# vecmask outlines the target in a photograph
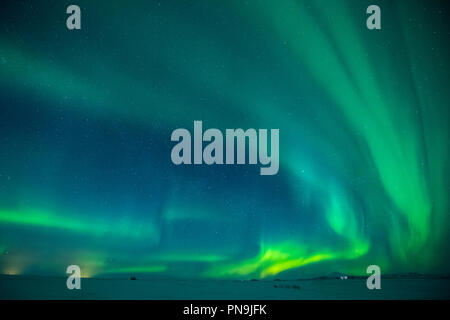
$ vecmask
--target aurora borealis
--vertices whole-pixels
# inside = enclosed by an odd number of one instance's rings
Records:
[[[385,273],[409,272],[450,273],[449,245],[450,215],[449,52],[448,5],[443,1],[290,0],[274,1],[116,1],[29,1],[3,4],[0,16],[0,274],[64,275],[67,265],[77,264],[85,277],[135,273],[192,278],[297,278],[339,272],[364,275],[368,265],[378,264]],[[209,128],[280,128],[279,174],[261,177],[258,165],[207,165],[175,166],[171,161],[171,132],[177,128],[190,128],[197,119]],[[69,31],[65,26],[66,6],[77,3],[82,10],[82,29]],[[382,8],[382,30],[366,29],[366,8],[374,2]]]

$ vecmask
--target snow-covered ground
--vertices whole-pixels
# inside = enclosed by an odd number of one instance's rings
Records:
[[[126,279],[81,279],[81,290],[68,290],[66,286],[66,278],[50,277],[12,276],[0,276],[0,299],[253,299],[257,300],[264,299],[450,299],[450,279],[381,279],[381,290],[367,290],[365,279],[350,279],[346,280],[330,279],[286,281],[265,281],[201,280],[153,279],[139,279],[134,281]]]

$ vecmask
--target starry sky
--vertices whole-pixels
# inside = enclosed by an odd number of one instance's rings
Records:
[[[14,1],[0,6],[0,274],[64,275],[67,265],[80,265],[83,277],[142,275],[193,278],[299,278],[338,272],[364,275],[368,265],[378,264],[383,272],[450,273],[449,244],[450,209],[449,156],[449,47],[448,4],[443,1],[375,1],[381,7],[382,30],[366,29],[366,9],[373,1],[359,0],[205,1]],[[278,128],[280,132],[280,169],[276,176],[260,176],[259,165],[174,165],[170,160],[172,131],[180,127],[192,130],[195,119],[203,121],[203,128]],[[66,27],[66,7],[72,3],[81,6],[81,30],[69,31]]]

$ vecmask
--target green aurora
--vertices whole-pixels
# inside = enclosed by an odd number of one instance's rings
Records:
[[[306,277],[339,271],[351,274],[364,274],[368,265],[378,264],[384,272],[450,273],[449,247],[450,137],[448,122],[450,117],[448,8],[438,1],[376,1],[382,12],[382,30],[367,30],[365,10],[371,1],[298,0],[266,1],[179,1],[93,2],[80,0],[83,29],[69,32],[65,27],[67,1],[13,2],[0,12],[0,115],[2,147],[0,154],[0,274],[64,274],[67,265],[78,264],[84,277],[116,274],[146,274],[168,276],[226,278]],[[170,161],[170,132],[179,127],[192,128],[193,120],[201,120],[208,128],[280,128],[280,172],[275,176],[259,176],[257,166],[174,166]]]

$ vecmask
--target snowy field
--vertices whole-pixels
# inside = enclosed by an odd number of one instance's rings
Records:
[[[450,299],[450,279],[381,279],[381,290],[368,290],[364,279],[350,279],[346,280],[330,279],[286,281],[243,281],[221,280],[188,280],[166,279],[140,279],[136,280],[122,279],[81,279],[81,290],[68,290],[66,286],[66,278],[50,277],[10,276],[0,276],[0,299],[239,299],[271,300],[276,299]]]

